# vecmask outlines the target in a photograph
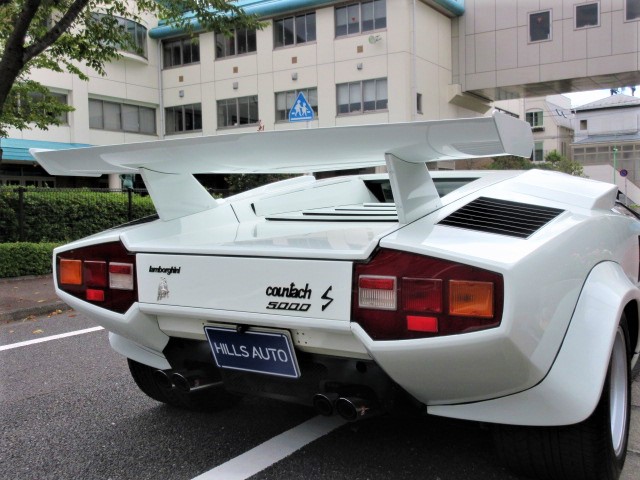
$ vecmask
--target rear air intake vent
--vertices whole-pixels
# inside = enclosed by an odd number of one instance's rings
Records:
[[[549,222],[561,214],[564,210],[508,201],[481,197],[466,205],[439,222],[440,225],[463,228],[473,230],[522,238],[527,238]]]

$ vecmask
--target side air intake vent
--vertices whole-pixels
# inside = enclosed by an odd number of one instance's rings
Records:
[[[438,223],[443,225],[522,238],[527,238],[549,222],[561,214],[564,210],[509,201],[481,197],[466,205]]]

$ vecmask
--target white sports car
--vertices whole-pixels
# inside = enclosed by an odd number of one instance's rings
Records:
[[[631,370],[640,352],[639,329],[640,221],[617,198],[616,186],[548,171],[504,172],[428,171],[424,163],[499,155],[530,156],[533,143],[529,124],[499,113],[490,118],[234,134],[62,151],[32,152],[52,175],[142,174],[160,218],[123,226],[56,248],[53,261],[57,292],[68,305],[92,317],[110,332],[111,347],[129,359],[131,374],[142,391],[158,401],[191,408],[229,404],[244,394],[259,395],[313,405],[319,413],[355,420],[400,409],[494,424],[498,451],[510,467],[538,478],[617,479],[624,463],[629,429]],[[308,173],[386,164],[388,174],[352,175],[319,180],[307,174],[220,200],[211,197],[192,173]]]

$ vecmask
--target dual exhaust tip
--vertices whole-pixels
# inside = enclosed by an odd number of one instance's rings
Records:
[[[319,414],[326,416],[330,416],[336,413],[346,420],[352,422],[365,419],[379,412],[375,407],[374,403],[366,399],[358,397],[344,397],[340,396],[336,393],[318,393],[313,398],[313,406]]]
[[[156,381],[160,386],[168,389],[175,388],[185,393],[192,392],[220,385],[222,383],[209,380],[205,372],[199,370],[188,372],[176,372],[161,370],[156,370],[154,373]]]

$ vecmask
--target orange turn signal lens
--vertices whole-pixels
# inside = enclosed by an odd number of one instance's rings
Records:
[[[487,318],[491,318],[494,314],[494,306],[493,302],[494,296],[494,285],[490,282],[468,281],[450,280],[449,285],[449,315]]]
[[[60,284],[69,285],[82,285],[82,260],[60,259],[59,266],[59,272]]]

